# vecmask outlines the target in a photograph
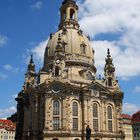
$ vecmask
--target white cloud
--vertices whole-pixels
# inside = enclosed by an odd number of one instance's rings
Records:
[[[8,64],[7,64],[3,66],[4,68],[4,69],[8,70],[8,71],[12,69],[12,66]]]
[[[103,41],[92,41],[91,44],[95,50],[95,66],[99,69],[97,69],[99,73],[103,73],[103,69],[105,64],[105,60],[107,53],[107,48],[110,48],[111,53],[113,60],[113,62],[116,68],[116,75],[122,78],[123,79],[128,79],[128,77],[130,77],[140,75],[140,67],[139,62],[140,56],[140,52],[136,50],[136,51],[132,48],[128,48],[122,51],[121,48],[121,46],[119,46],[118,42],[114,41],[109,41],[105,40]]]
[[[130,30],[129,31],[133,28],[140,28],[140,26],[138,23],[138,21],[140,21],[139,11],[140,7],[139,8],[140,2],[139,0],[132,1],[130,0],[122,0],[124,1],[118,0],[107,0],[109,1],[101,0],[95,1],[91,0],[87,0],[80,4],[80,19],[81,17],[80,23],[83,29],[90,34],[97,35],[95,34],[104,33],[109,33],[107,32],[114,33],[123,31],[126,29]],[[134,27],[134,24],[136,24],[136,27]]]
[[[18,95],[19,94],[13,94],[12,97],[13,98],[15,99]]]
[[[126,113],[131,115],[139,110],[140,110],[140,107],[134,104],[128,103],[124,103],[123,106],[123,113]]]
[[[96,65],[99,69],[103,69],[106,52],[107,48],[110,48],[111,50],[112,55],[114,59],[114,63],[117,69],[117,76],[127,79],[128,77],[140,75],[140,67],[139,63],[140,57],[140,38],[139,40],[140,32],[140,15],[139,13],[140,9],[139,4],[140,6],[140,1],[138,0],[133,1],[129,0],[122,0],[124,1],[118,0],[107,0],[109,1],[101,0],[96,1],[92,0],[87,0],[81,3],[80,4],[80,24],[82,29],[93,38],[102,34],[107,35],[112,37],[114,35],[113,39],[107,40],[109,37],[102,36],[105,38],[99,41],[92,41],[92,45],[95,50],[95,59]],[[118,36],[120,37],[115,37],[115,35]]]
[[[0,47],[1,47],[7,43],[8,38],[7,37],[0,34]]]
[[[4,118],[8,117],[17,111],[16,107],[14,106],[12,106],[6,109],[0,109],[0,118]]]
[[[134,90],[135,93],[140,93],[140,86],[136,86]]]
[[[39,10],[42,8],[43,4],[43,2],[42,1],[38,1],[32,5],[31,4],[31,8]]]
[[[4,69],[11,72],[17,73],[19,70],[19,69],[14,67],[9,64],[7,64],[3,66]]]
[[[34,57],[38,62],[43,63],[44,55],[45,49],[47,45],[48,41],[48,39],[45,40],[41,42],[32,49],[31,52],[33,53]]]
[[[17,94],[13,94],[9,102],[9,103],[13,104],[17,104],[16,103],[15,97],[16,99],[18,95]]]
[[[6,79],[7,77],[7,75],[1,72],[0,73],[0,79]]]
[[[0,118],[3,120],[7,120],[6,116],[5,118]]]

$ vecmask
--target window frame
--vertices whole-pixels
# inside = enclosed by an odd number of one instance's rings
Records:
[[[60,123],[61,117],[61,102],[58,100],[53,100],[52,106],[53,108],[52,112],[53,116],[52,115],[53,125],[52,123],[53,127],[53,131],[57,131],[60,130],[61,126],[61,121]]]
[[[72,104],[72,130],[74,131],[78,131],[79,127],[79,105],[77,101],[73,101]],[[73,110],[76,109],[78,110]],[[75,104],[75,105],[74,106],[74,104]]]
[[[108,126],[108,130],[109,132],[113,132],[113,111],[112,106],[108,105],[107,108],[107,118]]]
[[[93,130],[95,131],[99,131],[99,106],[95,101],[92,106],[93,122]]]
[[[86,52],[86,44],[84,43],[83,42],[80,46],[81,55],[82,54],[84,54],[85,56]]]

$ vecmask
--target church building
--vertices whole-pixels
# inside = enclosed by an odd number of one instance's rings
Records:
[[[16,140],[86,140],[86,128],[88,125],[91,130],[91,136],[90,140],[124,140],[125,136],[122,127],[122,117],[121,119],[122,107],[123,93],[120,88],[115,75],[115,69],[109,48],[107,51],[107,55],[105,59],[104,74],[104,78],[97,78],[96,72],[97,70],[94,64],[94,56],[95,52],[90,43],[90,38],[84,34],[79,25],[78,20],[78,6],[75,0],[63,0],[60,10],[60,23],[58,27],[58,31],[50,36],[44,55],[44,63],[39,72],[35,72],[35,66],[32,55],[25,76],[25,82],[23,88],[16,99],[17,103],[17,119]]]

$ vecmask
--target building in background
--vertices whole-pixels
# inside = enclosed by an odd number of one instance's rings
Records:
[[[17,119],[16,140],[28,140],[26,139],[35,140],[85,140],[86,127],[89,125],[92,131],[91,134],[91,140],[124,140],[124,136],[121,117],[122,107],[123,93],[120,88],[115,75],[115,69],[109,48],[107,51],[107,56],[105,60],[104,73],[104,78],[97,78],[96,72],[96,68],[94,64],[94,58],[95,52],[90,43],[90,37],[85,35],[81,29],[78,20],[78,7],[75,0],[64,0],[60,9],[60,22],[58,31],[54,34],[50,34],[50,38],[48,42],[44,56],[44,64],[38,73],[36,73],[32,56],[25,76],[25,82],[23,88],[16,99],[18,103],[17,108]]]
[[[16,126],[12,121],[8,120],[1,120],[0,118],[0,140],[15,140],[15,134]]]
[[[140,140],[140,111],[136,112],[136,113],[132,115],[132,121],[133,135],[133,139],[136,140]]]
[[[123,125],[123,129],[125,134],[125,140],[133,140],[132,126],[132,117],[130,115],[126,114],[122,114]]]
[[[9,120],[10,120],[15,123],[17,122],[17,112],[11,115],[11,116],[6,119]]]

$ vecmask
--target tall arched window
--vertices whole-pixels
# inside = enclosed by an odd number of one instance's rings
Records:
[[[59,76],[59,67],[55,67],[55,76]]]
[[[59,130],[60,128],[60,105],[59,101],[55,100],[54,102],[53,100],[53,130]]]
[[[98,112],[98,107],[97,103],[94,103],[93,106],[93,127],[94,131],[98,131],[99,129],[99,125],[98,122],[99,124],[98,115],[99,117]]]
[[[74,131],[78,131],[78,103],[77,102],[73,102],[72,106],[72,110],[73,114],[72,112],[73,118],[73,129]]]
[[[66,20],[66,10],[64,10],[63,13],[63,20]]]
[[[73,116],[78,116],[78,106],[77,102],[73,102]]]
[[[74,19],[75,17],[74,18],[75,14],[75,10],[74,9],[70,9],[70,19]]]
[[[59,110],[60,108],[59,101],[54,101],[53,104],[53,115],[59,115],[60,114]]]
[[[49,47],[47,45],[45,52],[45,56],[48,56],[48,51]]]
[[[80,46],[81,50],[81,54],[86,54],[86,46],[83,42]]]
[[[113,127],[112,116],[112,107],[110,106],[108,106],[107,109],[108,123],[108,128],[109,132],[112,132],[113,131]]]
[[[112,86],[112,78],[109,77],[108,80],[108,86]]]
[[[33,120],[34,116],[33,118],[34,113],[33,109],[34,109],[32,105],[31,106],[29,111],[30,119],[30,126],[32,129],[33,125]]]

